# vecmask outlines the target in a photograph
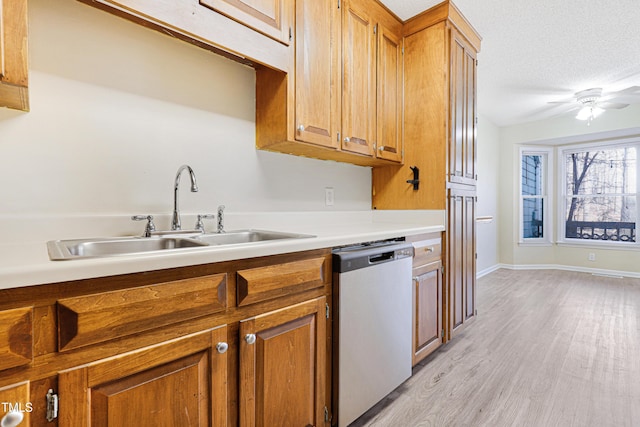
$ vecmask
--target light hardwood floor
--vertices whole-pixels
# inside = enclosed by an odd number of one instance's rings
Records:
[[[356,421],[352,426],[401,427],[428,426],[599,426],[640,426],[640,279],[619,279],[565,271],[521,271],[499,270],[480,279],[477,284],[478,318],[460,335],[434,353],[414,369],[414,375],[389,396]]]

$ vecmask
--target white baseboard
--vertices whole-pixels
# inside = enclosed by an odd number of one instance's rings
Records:
[[[515,270],[559,270],[579,272],[588,273],[596,275],[619,277],[640,278],[640,273],[636,272],[613,270],[590,268],[585,267],[564,265],[552,264],[540,264],[522,265],[502,264],[498,264],[490,269],[483,270],[482,272],[477,272],[477,277],[481,277],[491,272],[501,268]]]
[[[497,264],[487,268],[476,272],[476,278],[480,278],[497,270],[501,268],[506,268],[501,264]]]

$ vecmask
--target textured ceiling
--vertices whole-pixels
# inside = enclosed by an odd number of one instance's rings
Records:
[[[640,86],[640,5],[637,0],[540,0],[534,1],[512,0],[457,0],[453,2],[483,38],[478,67],[478,108],[480,113],[499,126],[507,126],[563,115],[575,115],[575,111],[568,112],[572,104],[549,104],[549,102],[570,99],[575,92],[594,87],[603,87],[604,94],[633,86]],[[403,21],[440,2],[439,0],[380,0]]]

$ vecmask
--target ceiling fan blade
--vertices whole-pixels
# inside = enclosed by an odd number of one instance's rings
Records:
[[[621,109],[626,107],[630,104],[612,102],[608,101],[604,101],[606,102],[599,102],[595,105],[600,108],[605,109]]]

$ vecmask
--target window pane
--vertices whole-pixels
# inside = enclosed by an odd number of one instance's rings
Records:
[[[567,211],[566,238],[581,239],[608,240],[635,242],[637,209],[635,196],[612,196],[610,197],[572,197],[567,199]]]
[[[543,199],[539,198],[525,198],[523,200],[523,238],[540,238],[544,237],[543,222]]]
[[[637,155],[635,147],[620,147],[601,150],[580,152],[567,154],[565,158],[567,195],[623,194],[636,193],[636,159]]]
[[[542,195],[542,167],[543,155],[522,155],[522,195]]]

